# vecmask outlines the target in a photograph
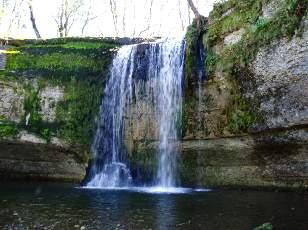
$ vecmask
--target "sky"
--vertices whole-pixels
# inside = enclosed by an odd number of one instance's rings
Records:
[[[193,13],[188,10],[187,0],[116,0],[117,26],[118,33],[116,33],[114,23],[109,4],[111,0],[83,0],[84,4],[78,11],[74,18],[74,22],[68,36],[76,36],[111,37],[116,36],[125,37],[152,37],[156,36],[165,37],[176,37],[182,35],[193,18]],[[28,0],[5,0],[11,3],[3,8],[4,13],[0,22],[0,37],[29,38],[35,38],[35,34],[32,28],[29,11],[27,3]],[[36,20],[37,26],[43,38],[50,38],[58,36],[57,29],[57,25],[55,20],[62,0],[32,0],[34,13]],[[200,13],[206,17],[212,9],[215,0],[193,0]],[[88,24],[84,31],[84,35],[81,30],[88,12],[92,19]],[[150,15],[150,8],[152,13]]]

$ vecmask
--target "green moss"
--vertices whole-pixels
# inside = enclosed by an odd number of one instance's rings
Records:
[[[65,93],[66,92],[64,100],[61,102],[57,108],[57,121],[59,124],[59,135],[66,140],[81,143],[79,144],[90,145],[92,137],[96,129],[95,124],[95,118],[98,113],[104,86],[105,78],[98,76],[98,77],[90,79],[87,81],[79,81],[74,78],[73,77],[71,81],[66,87]]]
[[[191,123],[189,119],[193,116],[190,116],[193,114],[196,109],[197,104],[197,100],[195,97],[191,96],[188,96],[184,98],[182,108],[182,117],[181,134],[183,138],[189,130],[192,130]],[[195,124],[197,124],[196,122]]]
[[[102,74],[102,72],[106,70],[106,64],[110,63],[110,59],[118,46],[115,42],[107,41],[100,39],[55,39],[24,42],[15,47],[11,48],[20,52],[18,53],[7,54],[7,64],[5,72],[6,76],[13,75],[17,76],[43,78],[50,83],[58,84],[62,84],[65,82],[70,82],[72,75],[76,78],[90,78]],[[11,74],[13,70],[15,74]]]
[[[296,29],[298,28],[302,18],[307,12],[307,3],[303,0],[283,0],[279,8],[272,18],[266,19],[257,20],[254,25],[250,26],[247,30],[245,34],[240,42],[232,46],[225,49],[221,56],[218,64],[224,72],[231,74],[233,73],[234,69],[242,68],[246,68],[254,59],[257,53],[260,48],[269,45],[273,41],[285,37],[291,38],[294,34]]]
[[[35,89],[29,84],[28,84],[24,86],[25,93],[24,108],[25,112],[22,123],[18,125],[20,129],[21,128],[38,135],[49,141],[51,136],[51,132],[50,127],[51,125],[43,121],[43,119],[40,113],[41,111],[41,100],[39,96],[40,90],[42,88]]]
[[[17,128],[15,124],[13,123],[0,123],[0,138],[14,137],[17,133]]]
[[[41,134],[43,138],[49,141],[51,136],[51,134],[49,128],[44,128],[43,130],[42,128]]]
[[[255,23],[261,13],[262,5],[262,0],[230,0],[225,3],[220,3],[215,6],[213,11],[210,16],[212,22],[209,27],[206,36],[205,42],[208,47],[212,47],[216,43],[221,40],[224,36],[226,34],[239,29],[251,23]],[[227,12],[228,10],[232,11],[227,16],[223,17],[223,13]]]
[[[42,129],[41,125],[42,121],[42,118],[40,114],[41,108],[40,100],[39,95],[39,89],[37,90],[33,89],[31,85],[25,85],[24,90],[25,88],[24,112],[25,111],[23,122],[25,125],[27,119],[28,123],[25,127],[28,130],[32,132],[39,133],[40,133]]]
[[[216,69],[216,65],[219,59],[219,57],[216,53],[211,50],[210,49],[207,53],[205,63],[206,68],[206,72],[208,76],[209,77],[213,75]]]
[[[5,120],[6,120],[6,117],[4,115],[0,115],[0,121]]]
[[[299,27],[301,20],[307,13],[307,1],[303,0],[282,0],[278,7],[279,7],[272,17],[268,19],[263,19],[259,17],[261,14],[262,4],[267,4],[269,0],[244,1],[231,0],[216,5],[210,16],[210,23],[204,38],[204,42],[208,50],[208,55],[205,64],[209,75],[213,75],[216,70],[223,71],[225,75],[230,77],[233,83],[232,102],[230,106],[226,109],[227,121],[227,129],[234,133],[246,132],[250,125],[259,120],[257,113],[252,111],[251,106],[243,99],[239,84],[243,83],[245,76],[248,78],[250,74],[245,74],[249,68],[249,64],[255,59],[257,53],[262,47],[266,47],[274,41],[286,37],[291,38]],[[240,28],[247,29],[240,42],[234,45],[225,47],[219,56],[213,52],[215,45],[219,42],[229,33]],[[230,9],[229,15],[223,17],[222,15]],[[244,76],[239,79],[239,72]]]
[[[247,132],[247,130],[251,124],[252,125],[255,121],[255,117],[245,111],[246,110],[233,109],[233,110],[228,112],[228,123],[227,127],[231,132],[236,134],[238,133]]]
[[[115,45],[119,45],[119,44],[116,39],[108,38],[104,38],[88,37],[84,38],[78,37],[67,37],[65,38],[42,39],[27,39],[21,40],[17,39],[9,40],[8,42],[10,46],[20,47],[25,46],[40,46],[44,47],[49,46],[63,45],[71,43],[77,44],[80,43],[86,44],[93,43],[108,44],[113,46]],[[6,40],[0,39],[0,42],[6,42]]]
[[[42,71],[52,72],[55,70],[58,72],[71,72],[77,69],[85,71],[94,70],[98,71],[96,68],[95,62],[86,56],[81,56],[77,54],[72,53],[68,54],[58,53],[53,53],[47,54],[40,56],[35,55],[24,52],[25,53],[14,54],[10,56],[7,66],[7,70],[23,71],[31,69],[33,70]]]
[[[243,97],[241,92],[239,87],[233,79],[233,84],[231,94],[231,103],[227,109],[226,111],[227,119],[227,123],[226,128],[232,133],[237,134],[241,133],[246,132],[251,125],[257,121],[257,118],[250,108],[247,102]]]

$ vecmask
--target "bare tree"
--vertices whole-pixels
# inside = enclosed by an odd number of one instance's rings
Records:
[[[190,8],[193,12],[196,18],[200,18],[200,14],[194,4],[192,0],[187,0],[188,2],[188,4]]]
[[[132,37],[135,37],[136,33],[136,8],[134,2],[134,0],[131,0],[131,4],[133,7],[133,17],[132,15],[133,19],[133,21],[132,19],[133,23],[134,27],[133,28]]]
[[[184,23],[182,15],[181,4],[181,0],[178,0],[178,4],[179,16],[180,18],[182,31],[184,31],[185,27],[184,28]]]
[[[28,0],[28,4],[30,13],[30,18],[32,25],[32,27],[35,33],[37,38],[40,39],[41,37],[41,36],[37,27],[36,22],[34,15],[33,9],[32,0]]]
[[[113,20],[114,27],[116,35],[117,37],[119,34],[118,26],[118,22],[117,9],[116,0],[109,0],[109,3],[112,16]]]
[[[125,23],[126,19],[126,11],[127,5],[126,1],[124,1],[123,8],[122,23],[122,28],[123,34],[125,37],[126,33],[126,21]]]
[[[97,18],[97,16],[92,16],[92,0],[90,0],[88,5],[89,5],[86,12],[83,23],[81,30],[82,37],[83,36],[84,36],[85,29],[88,25],[90,22],[91,21]]]
[[[17,28],[21,28],[22,10],[19,9],[23,8],[20,6],[23,6],[24,0],[15,0],[13,1],[12,2],[12,10],[8,13],[10,16],[10,17],[7,29],[7,36],[9,36],[14,25]],[[10,1],[6,1],[7,4]]]
[[[149,13],[148,15],[146,28],[141,31],[140,32],[138,35],[139,38],[142,34],[150,29],[152,18],[152,14],[153,0],[151,0],[150,3],[149,9]]]
[[[194,0],[187,0],[188,4],[190,8],[193,12],[195,16],[196,20],[197,31],[198,30],[200,29],[201,20],[201,16],[194,4],[193,1]]]
[[[83,4],[83,0],[62,0],[56,17],[55,18],[58,28],[58,32],[60,37],[67,37],[70,30],[76,19],[78,12],[80,8]]]

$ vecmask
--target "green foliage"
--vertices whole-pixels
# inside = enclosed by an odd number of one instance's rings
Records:
[[[42,137],[47,140],[49,141],[51,136],[49,128],[44,128],[41,132]]]
[[[13,137],[17,134],[17,130],[16,125],[12,123],[10,124],[4,124],[0,123],[0,136],[1,138],[6,137]]]
[[[17,53],[7,54],[6,75],[12,75],[12,70],[16,76],[43,78],[50,83],[59,84],[69,83],[72,76],[81,79],[94,77],[101,74],[109,63],[114,51],[119,46],[114,42],[105,41],[102,39],[71,39],[56,39],[32,41],[28,43],[23,43],[17,47],[11,47],[13,49],[21,52]]]
[[[21,128],[37,134],[42,137],[48,141],[50,140],[51,134],[50,127],[49,129],[50,124],[44,122],[40,113],[41,111],[41,100],[39,96],[39,93],[41,88],[40,87],[36,90],[32,88],[32,86],[28,84],[24,86],[24,87],[26,94],[25,93],[24,108],[25,112],[23,122],[19,125],[20,127]],[[28,118],[28,124],[26,124],[27,120]]]
[[[66,37],[64,38],[59,38],[45,39],[47,40],[41,39],[34,39],[14,40],[10,40],[8,41],[10,46],[18,47],[27,46],[40,46],[44,47],[48,46],[63,45],[70,43],[78,44],[79,42],[82,43],[93,43],[108,44],[112,46],[119,45],[118,41],[112,38],[95,38],[89,37],[85,38],[77,37]],[[0,38],[0,42],[5,42],[7,41]]]
[[[260,226],[253,229],[255,230],[272,230],[273,229],[273,225],[270,223],[265,223]]]
[[[207,53],[205,63],[207,75],[209,76],[213,75],[213,73],[215,72],[217,61],[218,63],[219,57],[215,52],[214,52],[210,50]]]
[[[15,54],[10,57],[10,60],[7,65],[7,70],[23,71],[31,69],[32,70],[51,72],[63,72],[61,73],[71,72],[77,69],[88,71],[94,69],[96,66],[94,61],[90,59],[86,56],[81,56],[77,54],[72,53],[68,54],[64,54],[59,52],[60,53],[51,53],[38,56],[31,54],[27,53],[23,53]]]
[[[261,12],[262,6],[262,0],[230,0],[225,3],[220,3],[216,4],[213,11],[210,16],[212,20],[212,22],[209,27],[206,36],[205,42],[208,47],[212,47],[216,43],[222,39],[224,35],[231,32],[239,29],[249,24],[255,23],[259,16]],[[227,12],[229,9],[230,11],[229,15],[223,17],[223,13]]]
[[[233,133],[237,133],[246,132],[250,125],[255,121],[254,117],[245,111],[239,110],[236,109],[231,112],[228,113],[228,123],[227,128]]]
[[[61,102],[57,108],[57,119],[60,126],[59,131],[60,136],[65,139],[70,141],[77,142],[81,144],[88,145],[91,141],[91,139],[96,129],[95,124],[95,116],[97,116],[100,104],[103,91],[104,77],[99,76],[94,79],[93,78],[86,81],[78,81],[73,77],[71,81],[66,88],[66,93],[64,101]]]
[[[231,104],[226,111],[227,119],[227,129],[232,133],[236,134],[240,133],[247,132],[248,128],[255,122],[257,121],[257,119],[254,113],[252,113],[245,99],[243,98],[242,93],[240,90],[240,87],[236,84],[234,80],[233,79],[233,84],[231,94]]]
[[[30,85],[26,85],[24,88],[26,92],[25,96],[24,105],[25,114],[24,117],[24,124],[26,123],[27,117],[28,116],[29,116],[28,121],[28,125],[25,126],[26,129],[33,132],[37,133],[41,133],[42,129],[41,125],[42,121],[42,118],[40,114],[41,108],[40,100],[39,95],[39,90],[37,90],[33,89]]]
[[[240,42],[232,46],[225,49],[221,56],[219,64],[226,73],[232,74],[233,70],[237,68],[243,68],[247,67],[250,62],[253,61],[259,49],[269,44],[273,41],[279,39],[283,37],[287,37],[291,38],[298,27],[302,18],[306,12],[307,7],[307,3],[303,0],[284,0],[279,8],[272,18],[269,19],[257,20],[255,24],[247,29],[247,31]]]

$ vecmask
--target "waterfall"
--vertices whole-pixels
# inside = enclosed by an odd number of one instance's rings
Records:
[[[105,86],[104,95],[100,109],[97,131],[92,146],[92,151],[94,154],[94,159],[89,174],[89,181],[87,186],[92,187],[126,187],[132,185],[133,178],[132,178],[124,142],[125,131],[128,129],[126,120],[131,121],[134,114],[144,115],[152,110],[156,126],[157,135],[156,136],[159,140],[157,176],[153,180],[153,184],[160,187],[172,187],[177,186],[177,164],[178,156],[175,143],[180,125],[182,105],[182,88],[184,57],[184,41],[176,39],[162,39],[155,42],[125,46],[120,48],[112,63],[110,78]]]
[[[158,81],[157,94],[157,116],[159,119],[159,139],[160,143],[159,146],[158,161],[157,186],[162,187],[174,187],[178,184],[176,183],[177,175],[177,159],[178,155],[175,143],[178,134],[177,125],[180,124],[180,117],[182,109],[182,98],[183,60],[183,47],[181,43],[176,43],[168,41],[160,45],[160,54],[157,59],[156,66],[160,67],[156,73],[155,80]]]
[[[92,151],[94,154],[94,162],[91,169],[90,176],[94,176],[87,186],[94,187],[118,187],[129,186],[132,180],[130,171],[125,162],[125,155],[123,145],[123,131],[124,113],[132,98],[131,82],[132,82],[133,59],[135,50],[135,46],[125,46],[119,50],[113,61],[111,71],[111,76],[105,87],[103,100],[100,109],[100,114],[97,129],[94,141],[92,145]]]

